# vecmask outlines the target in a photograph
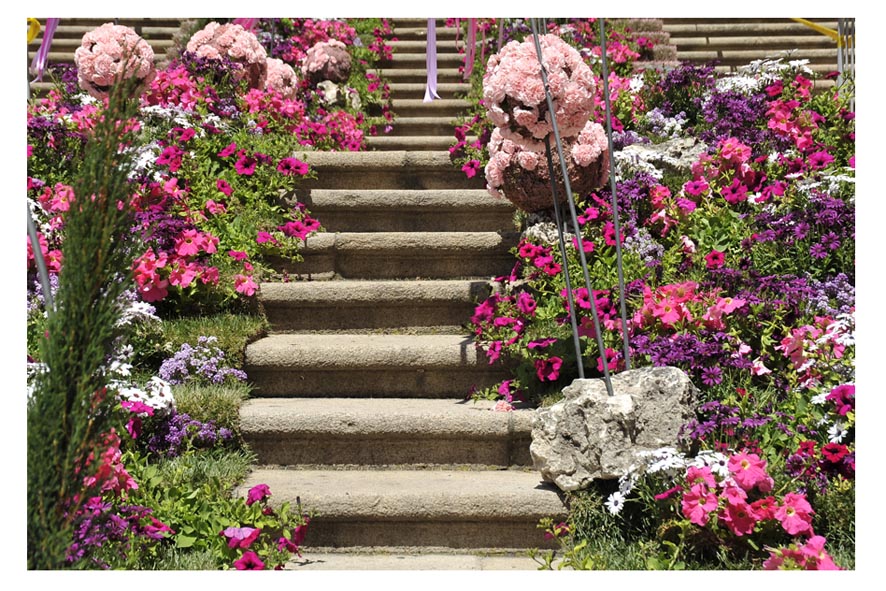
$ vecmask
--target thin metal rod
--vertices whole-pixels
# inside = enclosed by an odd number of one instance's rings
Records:
[[[576,356],[579,379],[585,378],[581,349],[580,338],[578,332],[577,313],[571,283],[566,246],[564,237],[563,224],[558,197],[549,137],[545,137],[545,142],[547,162],[550,176],[556,224],[560,251],[563,262],[563,271],[566,284],[566,289],[569,315],[573,334],[573,342]]]
[[[588,269],[581,236],[581,231],[578,221],[562,143],[559,133],[553,101],[550,91],[539,38],[537,19],[530,19],[532,30],[546,97],[547,104],[557,148],[566,195],[573,224],[574,233],[578,242],[578,253],[589,298],[603,373],[608,395],[613,396],[612,386],[608,368],[594,293],[590,281]]]
[[[621,242],[621,234],[616,190],[615,167],[610,97],[608,79],[608,60],[606,54],[606,48],[605,19],[601,18],[599,22],[603,80],[603,90],[605,107],[608,148],[611,160],[610,181],[616,250],[620,309],[621,314],[623,347],[625,364],[626,369],[631,369],[627,317],[625,298],[625,286]]]

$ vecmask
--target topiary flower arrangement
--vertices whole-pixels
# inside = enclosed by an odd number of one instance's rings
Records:
[[[342,42],[334,39],[329,39],[328,41],[318,42],[308,50],[302,67],[302,74],[316,84],[324,80],[329,80],[337,84],[347,81],[350,75],[351,61],[346,45]]]
[[[280,59],[274,58],[267,58],[267,75],[265,85],[265,90],[273,90],[279,93],[285,99],[295,99],[298,91],[298,78],[293,68]]]
[[[140,88],[135,92],[140,92],[155,78],[154,53],[150,45],[135,32],[132,28],[111,23],[105,24],[85,34],[82,39],[81,46],[76,49],[74,57],[78,72],[78,80],[81,88],[97,99],[107,98],[112,84],[120,78],[137,78],[140,82]]]
[[[241,65],[244,69],[234,75],[239,80],[246,78],[249,88],[264,88],[268,70],[267,53],[253,33],[246,30],[239,24],[220,24],[216,22],[210,22],[204,28],[193,35],[187,45],[186,50],[193,53],[202,58],[213,59],[219,59],[226,57]]]
[[[552,208],[553,202],[544,140],[552,134],[553,128],[534,40],[511,41],[489,59],[483,81],[483,98],[488,119],[495,125],[488,147],[490,159],[484,171],[489,192],[495,196],[504,196],[521,209],[532,212]],[[569,154],[566,165],[572,191],[588,193],[608,180],[609,158],[606,135],[600,124],[588,121],[594,106],[595,84],[593,74],[578,52],[555,35],[539,36],[555,116],[565,153]],[[567,196],[556,151],[552,149],[559,200],[565,201]]]

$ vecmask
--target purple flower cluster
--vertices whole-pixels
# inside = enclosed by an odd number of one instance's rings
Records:
[[[775,150],[784,151],[789,147],[789,140],[772,133],[766,126],[768,104],[767,97],[762,94],[753,94],[749,96],[734,90],[712,92],[701,108],[701,116],[709,128],[699,131],[699,139],[711,146],[730,137],[735,137],[748,146],[754,146],[755,153],[764,153]]]
[[[215,384],[224,384],[229,377],[237,381],[245,381],[247,377],[246,373],[241,370],[225,366],[224,361],[225,357],[224,352],[213,344],[217,339],[213,337],[199,336],[196,348],[185,342],[174,356],[163,361],[158,372],[161,378],[173,385],[180,384],[190,381],[200,381]]]
[[[147,439],[146,447],[149,452],[158,456],[175,457],[190,449],[201,448],[211,448],[225,445],[233,440],[233,432],[225,427],[217,427],[213,420],[205,423],[190,417],[187,413],[180,413],[173,411],[158,424]]]
[[[167,537],[167,533],[174,534],[170,528],[152,516],[152,508],[136,505],[126,505],[115,508],[113,504],[94,496],[80,509],[76,522],[72,544],[67,548],[66,561],[72,564],[84,559],[90,559],[94,565],[106,570],[111,566],[100,553],[103,548],[105,553],[113,547],[121,559],[125,559],[126,555],[132,548],[132,543],[138,543],[145,547]]]

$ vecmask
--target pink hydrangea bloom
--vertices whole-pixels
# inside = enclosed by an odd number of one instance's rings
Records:
[[[337,83],[347,81],[351,67],[350,56],[344,43],[336,39],[329,39],[317,43],[307,51],[304,62],[301,68],[303,76],[316,81],[327,79]]]
[[[238,24],[220,24],[214,21],[207,24],[204,28],[193,35],[186,46],[186,50],[195,54],[199,57],[210,59],[219,59],[224,56],[242,65],[243,69],[233,73],[236,79],[246,78],[249,88],[264,88],[267,75],[267,53],[254,34]]]
[[[154,53],[150,45],[135,32],[132,28],[111,23],[106,23],[101,26],[85,34],[82,39],[81,44],[75,51],[74,58],[78,73],[79,86],[95,98],[102,99],[108,96],[111,85],[120,78],[136,78],[139,82],[139,93],[157,76],[154,64]]]
[[[280,94],[282,98],[293,99],[296,97],[298,88],[298,80],[294,69],[280,59],[274,58],[267,58],[267,74],[265,84],[265,89],[274,91]]]
[[[546,116],[547,103],[535,43],[530,40],[519,42],[514,39],[489,59],[483,82],[483,98],[489,119],[501,130],[504,137],[539,152],[544,147],[539,141],[552,132],[550,117]],[[570,46],[555,35],[549,34],[539,38],[559,129],[563,136],[577,135],[585,125],[594,106],[595,85],[592,72],[576,49]]]

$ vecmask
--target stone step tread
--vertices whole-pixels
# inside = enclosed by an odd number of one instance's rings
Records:
[[[426,83],[414,82],[390,82],[389,87],[392,93],[420,92],[423,96],[426,87]],[[465,92],[469,91],[471,87],[468,82],[442,83],[437,82],[437,93],[446,92]]]
[[[464,209],[468,210],[487,209],[506,211],[514,211],[512,203],[504,199],[494,198],[486,189],[436,189],[421,190],[395,189],[389,190],[379,189],[375,190],[341,189],[313,189],[310,195],[311,211],[382,209],[401,211],[418,211]]]
[[[545,483],[537,472],[530,470],[475,470],[453,471],[431,470],[294,470],[259,468],[252,471],[239,489],[240,495],[256,484],[267,484],[272,492],[271,503],[277,505],[287,501],[294,505],[299,498],[303,507],[317,512],[325,522],[358,520],[420,522],[431,523],[435,521],[488,522],[494,528],[497,521],[528,520],[565,516],[566,508],[556,487]]]
[[[338,172],[345,170],[354,170],[393,169],[411,171],[427,169],[449,171],[456,170],[452,162],[448,150],[423,151],[399,150],[380,152],[359,152],[343,151],[337,152],[309,151],[297,152],[296,157],[309,163],[311,167],[319,170],[326,169],[332,169]]]
[[[680,60],[719,59],[743,60],[749,62],[756,59],[761,59],[764,55],[769,56],[790,58],[791,60],[824,58],[829,59],[835,58],[837,51],[837,47],[824,49],[812,48],[802,48],[795,51],[785,49],[773,48],[769,50],[759,49],[716,49],[679,51]]]
[[[745,36],[730,36],[707,35],[699,36],[673,38],[673,45],[681,49],[687,46],[703,45],[708,46],[727,46],[737,48],[747,46],[782,46],[787,45],[837,47],[832,39],[824,35],[810,36]]]
[[[383,304],[399,303],[420,306],[431,306],[438,305],[442,302],[474,302],[479,295],[488,293],[491,287],[490,281],[466,280],[338,280],[330,282],[274,282],[262,283],[260,287],[261,300],[265,307],[290,305],[294,307],[321,306],[337,306],[372,303]]]
[[[441,136],[404,136],[379,136],[366,138],[365,143],[366,147],[372,150],[381,150],[385,149],[398,150],[408,149],[415,150],[439,151],[441,148],[446,149],[455,144],[455,140],[454,136],[447,135]],[[466,138],[469,143],[477,140],[477,136],[469,136]]]
[[[519,234],[512,232],[342,232],[336,233],[326,232],[310,237],[305,244],[302,252],[306,253],[332,250],[339,251],[389,252],[394,253],[400,251],[406,256],[424,256],[437,252],[454,251],[478,253],[489,250],[496,250],[516,245]],[[419,249],[421,253],[402,252]]]
[[[808,36],[821,36],[821,34],[808,26],[788,19],[766,19],[755,22],[741,22],[741,19],[691,19],[692,22],[674,22],[679,19],[663,19],[662,30],[670,34],[672,38],[679,35],[703,33],[733,35],[740,33],[752,34],[757,36],[770,35],[793,35],[804,34]],[[836,30],[837,26],[837,19],[808,19],[823,26]]]
[[[404,552],[400,549],[373,548],[365,552],[338,552],[325,549],[312,548],[303,552],[303,557],[292,560],[285,565],[284,570],[307,571],[351,571],[355,570],[370,571],[493,571],[538,570],[540,564],[525,552],[509,554],[486,552],[488,553]]]
[[[436,335],[343,334],[270,334],[248,345],[246,349],[247,366],[264,367],[282,371],[286,368],[308,368],[313,371],[328,369],[358,371],[368,368],[446,368],[471,367],[484,368],[489,366],[484,354],[478,351],[470,337],[460,334]]]
[[[387,438],[408,437],[418,439],[461,438],[482,439],[507,438],[517,433],[527,436],[531,433],[531,423],[534,410],[494,411],[492,401],[470,401],[446,399],[404,399],[306,398],[298,399],[257,398],[246,401],[240,408],[241,430],[247,438],[272,435],[282,438],[293,435],[350,438]]]

